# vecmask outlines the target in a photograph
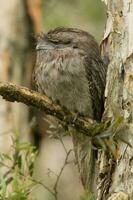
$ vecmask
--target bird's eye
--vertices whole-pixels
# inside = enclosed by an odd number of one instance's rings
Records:
[[[60,42],[57,40],[51,40],[52,43],[57,44]]]
[[[77,49],[79,47],[77,45],[73,45],[73,49]]]
[[[56,38],[48,37],[47,35],[47,38],[48,42],[55,43],[53,44],[58,44],[59,42],[60,41]]]
[[[71,42],[71,40],[69,39],[63,39],[62,42],[62,44],[70,44]]]
[[[54,39],[50,40],[54,43],[58,43],[60,41],[56,39]]]
[[[66,41],[64,40],[52,40],[52,43],[57,44],[62,44],[67,45],[71,43],[70,39],[69,42],[67,39]]]

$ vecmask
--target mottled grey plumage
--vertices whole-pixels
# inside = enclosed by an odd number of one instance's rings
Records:
[[[50,31],[46,34],[43,34],[38,37],[37,45],[36,47],[37,53],[36,64],[34,70],[33,76],[34,82],[38,91],[45,94],[54,100],[58,100],[60,104],[72,111],[75,111],[81,114],[100,121],[103,109],[104,94],[105,82],[106,70],[102,60],[100,56],[99,48],[94,38],[88,33],[84,31],[78,29],[70,28],[57,28]],[[79,168],[80,168],[83,162],[87,163],[85,168],[83,168],[87,170],[89,163],[86,162],[87,151],[82,154],[82,149],[85,149],[87,143],[89,143],[86,137],[78,143],[76,140],[76,146],[81,146],[76,151],[78,155],[76,156],[81,158],[79,164]],[[85,186],[90,181],[86,181],[86,177],[82,177],[83,182]],[[81,175],[85,173],[80,169]]]

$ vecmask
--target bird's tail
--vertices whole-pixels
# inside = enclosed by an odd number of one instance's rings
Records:
[[[83,185],[86,191],[88,191],[92,193],[94,193],[96,189],[94,185],[95,173],[95,158],[96,153],[94,149],[92,147],[92,142],[90,138],[89,137],[79,133],[74,132],[72,133],[74,148],[75,154],[78,165],[81,178]]]

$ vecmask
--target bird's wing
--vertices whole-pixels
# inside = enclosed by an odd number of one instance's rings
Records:
[[[94,117],[96,120],[100,120],[103,111],[104,99],[104,93],[106,81],[106,68],[101,58],[100,59],[100,55],[98,56],[90,57],[90,54],[85,60],[85,67],[88,81],[89,87],[89,88],[91,95],[93,107],[94,113]]]

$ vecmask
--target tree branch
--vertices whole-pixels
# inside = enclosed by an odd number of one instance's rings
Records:
[[[0,82],[0,95],[6,100],[11,102],[15,102],[14,101],[23,103],[29,106],[33,106],[37,108],[38,109],[42,110],[47,114],[52,115],[58,118],[64,126],[68,127],[69,125],[73,127],[77,130],[84,133],[85,134],[92,137],[92,136],[94,133],[93,129],[98,130],[99,128],[99,124],[92,120],[88,118],[86,118],[79,116],[75,118],[76,114],[72,112],[69,112],[67,109],[63,108],[59,105],[53,102],[46,96],[22,86],[18,86],[12,83],[4,82]]]

